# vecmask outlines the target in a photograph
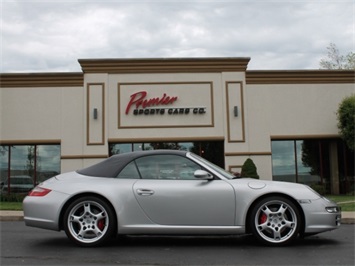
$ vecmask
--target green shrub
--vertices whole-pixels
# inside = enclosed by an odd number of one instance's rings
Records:
[[[355,131],[355,94],[352,95],[347,97],[342,100],[342,101],[339,105],[337,115],[338,123],[338,127],[341,135],[344,140],[349,148],[354,151],[355,149],[355,137],[354,139]]]
[[[325,185],[317,184],[312,184],[309,186],[321,195],[324,196],[326,193],[326,189]]]
[[[28,194],[26,193],[12,193],[10,194],[0,194],[0,202],[22,202],[25,197]]]
[[[242,177],[248,177],[252,178],[259,179],[259,175],[257,173],[257,168],[252,159],[248,158],[244,163],[242,167],[241,176]]]

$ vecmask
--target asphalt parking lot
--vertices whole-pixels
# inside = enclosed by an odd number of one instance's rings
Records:
[[[354,265],[354,239],[355,225],[345,224],[336,230],[301,239],[297,239],[293,245],[280,248],[260,246],[251,235],[216,237],[210,237],[182,236],[178,237],[166,236],[130,236],[118,238],[108,246],[97,248],[83,248],[75,246],[66,236],[64,232],[50,231],[36,228],[26,227],[23,221],[4,221],[0,223],[1,233],[1,252],[0,265],[7,265],[145,265],[173,265],[288,265]]]

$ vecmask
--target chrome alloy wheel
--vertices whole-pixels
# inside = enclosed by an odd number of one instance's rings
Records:
[[[285,244],[292,241],[298,234],[300,226],[300,216],[298,210],[293,203],[286,199],[279,197],[281,198],[268,198],[258,204],[254,210],[254,222],[254,233],[262,242],[275,245],[280,244]]]
[[[108,208],[105,203],[100,203],[98,200],[92,199],[83,200],[76,201],[69,209],[66,216],[66,232],[69,237],[77,243],[83,245],[95,244],[102,241],[99,240],[107,237],[107,231],[109,230],[110,220],[108,212]]]

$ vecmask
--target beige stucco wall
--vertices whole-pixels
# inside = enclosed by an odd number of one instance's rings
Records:
[[[258,132],[260,127],[264,130],[261,135],[271,136],[269,135],[317,135],[338,134],[337,128],[336,113],[339,104],[344,97],[350,95],[355,92],[354,84],[294,84],[292,85],[249,85],[247,90],[248,96],[247,103],[249,118],[251,123],[248,123],[251,138],[256,138],[260,133]],[[261,143],[256,143],[259,147]],[[267,148],[266,145],[261,148]]]
[[[31,87],[29,88],[1,88],[1,105],[0,128],[0,140],[6,142],[15,144],[48,143],[55,143],[59,142],[61,145],[61,155],[75,155],[82,154],[84,146],[84,120],[84,107],[85,95],[82,87],[41,87],[39,88]],[[80,167],[82,163],[78,162],[68,167],[66,161],[62,160],[62,171]]]
[[[250,156],[258,168],[258,172],[261,177],[265,179],[272,179],[272,164],[271,155],[261,155],[264,153],[271,153],[271,138],[306,138],[310,137],[321,138],[338,135],[336,113],[340,102],[345,97],[355,93],[355,89],[353,84],[272,84],[270,85],[247,85],[245,96],[246,141],[245,143],[231,145],[225,150],[230,151],[233,146],[235,150],[252,153],[263,153],[260,155],[252,155]],[[248,156],[226,157],[226,165],[242,165]]]
[[[294,138],[334,136],[338,134],[336,116],[338,105],[343,98],[355,92],[354,84],[265,84],[261,85],[245,84],[245,72],[223,72],[219,73],[113,74],[84,74],[84,82],[82,87],[31,87],[1,88],[0,140],[9,142],[44,141],[58,140],[61,144],[61,172],[74,170],[98,162],[108,155],[108,141],[136,141],[153,140],[168,141],[169,139],[180,140],[214,139],[225,140],[226,168],[237,172],[248,157],[252,158],[258,168],[259,175],[264,179],[272,179],[271,139],[277,137]],[[184,127],[184,116],[173,117],[177,126],[161,127],[129,128],[118,128],[119,106],[120,97],[118,89],[118,83],[180,83],[211,82],[213,101],[213,122],[212,126],[194,127]],[[205,95],[192,91],[187,95],[192,99],[199,97],[208,104],[210,100]],[[98,109],[99,119],[92,119],[92,109],[95,105]],[[179,95],[179,91],[168,85],[166,93]],[[233,116],[233,107],[238,105],[238,117]],[[164,87],[157,90],[158,95],[164,92]],[[135,126],[140,121],[136,116]],[[186,89],[184,93],[181,97],[186,97]],[[195,115],[195,119],[202,118]]]
[[[82,144],[78,136],[83,132],[82,127],[83,108],[84,96],[82,88],[1,88],[1,93],[2,97],[1,104],[1,140],[14,140],[18,141],[27,140],[54,140],[61,139],[69,144],[65,153],[70,153],[71,150],[77,149],[81,150]]]

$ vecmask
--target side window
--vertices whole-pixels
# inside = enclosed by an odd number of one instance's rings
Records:
[[[118,175],[117,178],[124,179],[140,179],[140,176],[136,166],[134,162],[133,161],[127,165]]]
[[[202,168],[192,161],[184,157],[176,155],[153,155],[137,159],[136,163],[140,173],[143,179],[173,179],[194,180],[195,178],[193,173],[197,170]]]

